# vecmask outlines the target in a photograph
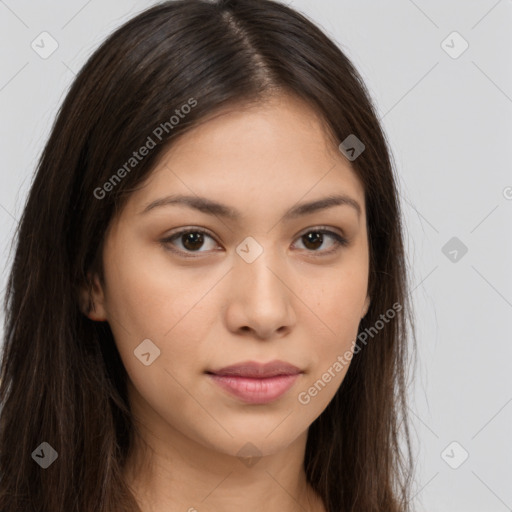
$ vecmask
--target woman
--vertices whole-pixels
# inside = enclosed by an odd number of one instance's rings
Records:
[[[82,68],[64,102],[42,156],[19,227],[14,262],[7,289],[5,335],[0,388],[0,511],[223,511],[240,510],[337,512],[410,511],[411,460],[406,404],[408,302],[400,210],[389,152],[366,88],[346,56],[318,28],[290,7],[268,0],[189,0],[162,3],[136,16],[110,36]],[[400,433],[404,434],[406,453],[401,450]]]

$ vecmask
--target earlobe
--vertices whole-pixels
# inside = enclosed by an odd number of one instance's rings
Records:
[[[88,274],[88,283],[83,286],[80,291],[80,308],[84,315],[94,321],[106,321],[107,319],[106,311],[104,305],[104,295],[102,286],[96,273],[95,275]]]
[[[370,304],[371,301],[369,296],[367,296],[365,302],[362,313],[361,320],[367,314]]]

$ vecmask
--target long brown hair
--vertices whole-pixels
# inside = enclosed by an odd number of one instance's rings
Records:
[[[336,395],[309,430],[304,464],[308,480],[322,498],[328,512],[404,512],[410,510],[409,490],[413,471],[406,404],[409,332],[414,333],[410,311],[399,200],[390,152],[369,94],[358,72],[338,47],[308,19],[287,6],[271,0],[180,0],[164,2],[143,12],[115,31],[93,54],[77,76],[64,101],[40,159],[16,235],[14,257],[5,298],[6,319],[0,378],[0,511],[5,512],[115,512],[140,510],[123,479],[123,467],[135,433],[126,391],[127,376],[107,322],[92,322],[82,312],[78,294],[93,268],[101,274],[101,257],[105,231],[132,191],[147,178],[162,151],[209,115],[236,102],[255,102],[278,90],[301,97],[323,117],[337,146],[353,133],[366,148],[351,164],[364,186],[370,250],[369,309],[358,330],[372,335],[356,354]],[[47,449],[47,442],[59,456],[46,470],[36,463],[34,452]],[[150,136],[156,146],[135,165],[126,166],[134,151],[147,143]],[[393,318],[380,331],[375,326],[394,303],[400,305]],[[195,103],[177,123],[170,121],[178,108]]]

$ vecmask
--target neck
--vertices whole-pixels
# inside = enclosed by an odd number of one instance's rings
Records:
[[[279,453],[258,458],[246,459],[221,453],[193,441],[177,431],[163,444],[147,432],[140,438],[136,439],[125,469],[126,480],[143,512],[212,512],[217,511],[232,512],[249,509],[253,512],[326,512],[322,501],[307,482],[303,464],[307,431]]]

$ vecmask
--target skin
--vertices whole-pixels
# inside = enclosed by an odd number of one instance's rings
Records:
[[[87,314],[94,321],[108,321],[129,377],[129,399],[139,433],[126,468],[126,478],[144,512],[182,511],[321,512],[326,508],[307,483],[303,465],[308,428],[329,404],[348,370],[350,360],[307,405],[300,403],[297,396],[315,384],[345,350],[352,351],[360,320],[366,314],[370,299],[367,294],[369,262],[364,190],[349,162],[331,142],[321,121],[310,107],[292,96],[278,95],[263,103],[222,111],[181,137],[161,157],[144,186],[133,193],[121,213],[108,228],[103,256],[105,282],[94,276],[94,310]],[[204,372],[247,360],[266,362],[277,359],[286,361],[304,370],[291,389],[279,399],[265,405],[249,405],[223,391]],[[140,213],[152,201],[176,193],[201,196],[221,202],[240,211],[243,219],[235,221],[173,204]],[[361,214],[348,205],[336,206],[287,221],[282,220],[285,211],[301,202],[308,202],[336,193],[348,195],[360,204]],[[166,244],[160,241],[182,228],[200,228],[210,231],[202,242],[187,243],[183,235]],[[261,255],[249,264],[235,250],[250,235],[264,249]],[[133,352],[147,338],[160,349],[160,356],[146,367]],[[346,237],[350,245],[337,247],[330,234],[312,244],[304,235],[323,226]],[[248,442],[257,448],[257,456],[249,466],[237,453]],[[195,256],[190,258],[171,251],[169,247]]]

